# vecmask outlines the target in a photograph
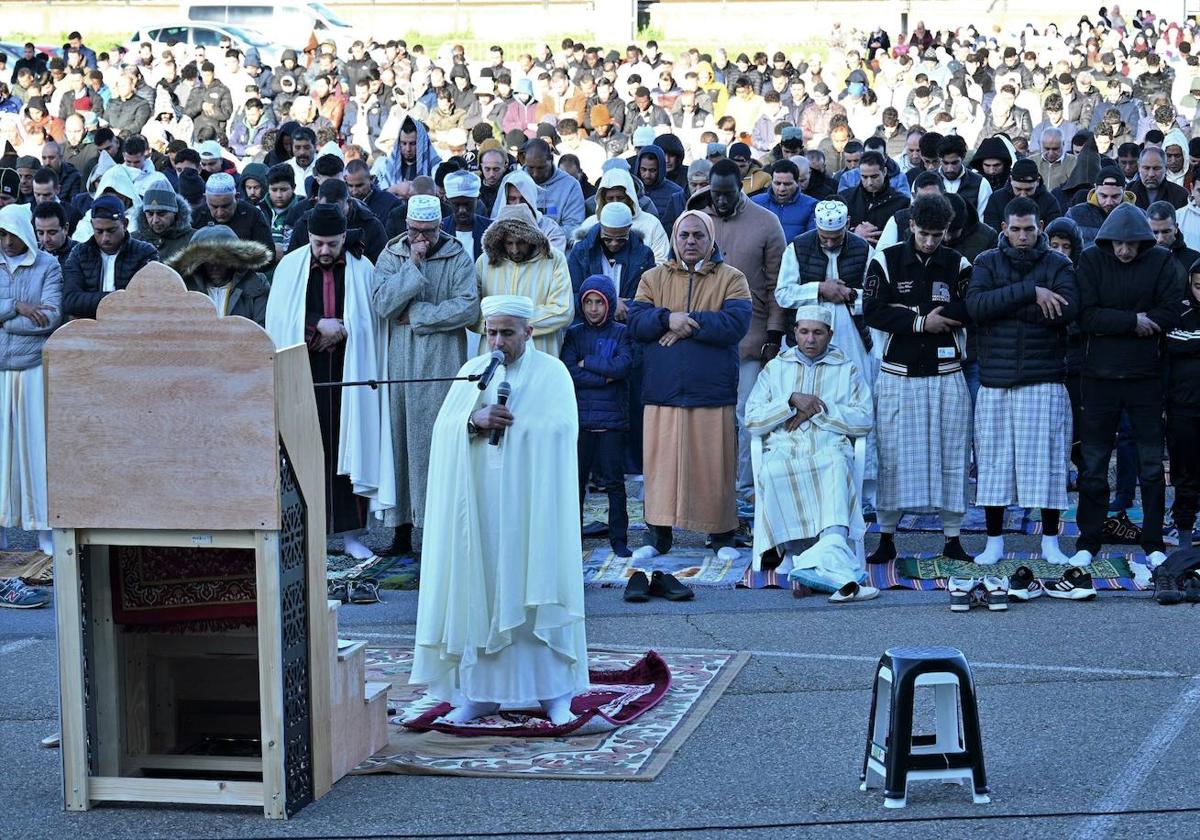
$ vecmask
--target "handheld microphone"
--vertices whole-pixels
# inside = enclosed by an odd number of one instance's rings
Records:
[[[504,406],[511,395],[511,385],[506,381],[502,381],[498,387],[497,395],[499,405]],[[489,440],[489,444],[497,447],[503,430],[494,427],[491,432]]]
[[[486,390],[498,366],[504,363],[504,355],[503,351],[498,350],[491,352],[491,359],[487,367],[481,376],[478,382],[478,387],[480,391]]]

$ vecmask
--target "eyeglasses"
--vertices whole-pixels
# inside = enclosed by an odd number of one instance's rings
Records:
[[[428,229],[409,227],[408,232],[410,240],[418,239],[426,241],[430,241],[436,238],[438,233],[438,228]]]

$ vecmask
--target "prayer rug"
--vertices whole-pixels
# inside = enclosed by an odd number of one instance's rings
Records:
[[[0,551],[0,579],[16,577],[33,586],[53,586],[53,561],[51,557],[39,551]]]
[[[639,564],[634,558],[622,558],[615,555],[610,548],[604,547],[585,552],[583,570],[585,586],[624,587],[635,571],[641,570],[649,576],[652,571],[669,572],[686,585],[719,588],[735,588],[743,578],[750,565],[752,553],[747,549],[740,549],[735,560],[721,561],[711,549],[674,547],[670,553],[658,556]]]
[[[359,560],[348,555],[336,554],[329,554],[327,558],[327,580],[358,579],[379,579],[400,563],[402,558],[396,557],[381,557],[374,554],[363,560]]]
[[[927,514],[903,514],[897,527],[898,532],[942,532],[940,516],[934,512]],[[967,508],[961,526],[962,533],[986,533],[985,512],[981,507],[972,506]],[[1004,530],[1011,533],[1031,533],[1026,530],[1026,522],[1027,518],[1025,509],[1010,505],[1005,511]],[[867,533],[879,533],[878,522],[870,522],[867,529]]]
[[[650,651],[631,667],[623,670],[589,670],[589,689],[572,700],[571,710],[575,717],[569,723],[558,725],[551,723],[540,710],[503,711],[461,724],[439,723],[438,718],[454,709],[450,703],[441,703],[402,725],[415,732],[437,732],[464,737],[476,737],[493,735],[553,738],[609,731],[632,722],[658,704],[670,688],[671,676],[668,666],[656,652]]]
[[[584,500],[582,522],[587,523],[597,522],[608,523],[608,502],[607,495],[603,493],[589,493]],[[629,519],[629,531],[643,531],[647,529],[644,521],[644,502],[639,498],[635,498],[629,493],[628,486],[634,482],[627,482],[627,498],[626,507]]]
[[[255,619],[257,614],[255,554],[253,550],[182,547],[150,547],[122,546],[113,548],[111,568],[114,620],[123,624],[162,624],[196,620]]]
[[[413,732],[402,724],[420,717],[439,704],[425,695],[425,687],[408,685],[412,656],[411,648],[374,648],[367,650],[367,680],[390,681],[389,703],[397,712],[389,718],[389,746],[351,772],[358,774],[391,773],[493,777],[645,781],[653,780],[717,702],[749,658],[749,654],[723,651],[659,652],[670,673],[669,687],[656,704],[614,730],[601,715],[591,717],[597,731],[580,729],[561,737],[515,737],[511,735],[488,735],[466,738],[435,731]],[[590,649],[589,666],[592,671],[626,672],[644,658],[644,652],[618,648]]]
[[[948,559],[936,553],[924,553],[902,558],[887,564],[868,566],[872,584],[881,589],[900,588],[923,590],[945,589],[948,577],[981,577],[985,575],[1010,575],[1021,565],[1028,565],[1037,577],[1045,582],[1059,579],[1067,566],[1049,564],[1036,555],[1023,552],[1010,552],[996,565],[984,566]],[[1119,590],[1142,590],[1146,588],[1135,582],[1131,575],[1129,564],[1134,555],[1116,552],[1101,552],[1086,569],[1092,576],[1096,589]]]

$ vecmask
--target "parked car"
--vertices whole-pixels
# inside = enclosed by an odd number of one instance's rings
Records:
[[[278,65],[283,48],[257,29],[229,24],[198,24],[190,22],[168,22],[148,26],[138,30],[131,35],[124,47],[135,56],[142,42],[152,42],[156,44],[156,52],[171,43],[186,44],[189,50],[196,46],[203,46],[208,50],[218,47],[223,37],[228,36],[235,48],[244,51],[250,47],[256,48],[261,59],[267,64]],[[220,57],[210,53],[209,57],[219,64]]]

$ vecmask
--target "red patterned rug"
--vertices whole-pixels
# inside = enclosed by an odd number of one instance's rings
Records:
[[[113,548],[111,568],[114,618],[118,623],[141,625],[226,619],[256,619],[256,577],[254,551],[247,549],[232,549],[124,546]]]
[[[442,703],[402,725],[416,732],[436,731],[459,736],[563,737],[579,730],[592,732],[615,728],[631,722],[658,704],[671,686],[671,672],[665,661],[655,651],[650,651],[630,668],[623,670],[589,670],[589,690],[571,700],[571,710],[576,718],[567,724],[554,725],[539,711],[504,711],[459,725],[436,720],[454,708],[448,703]]]

